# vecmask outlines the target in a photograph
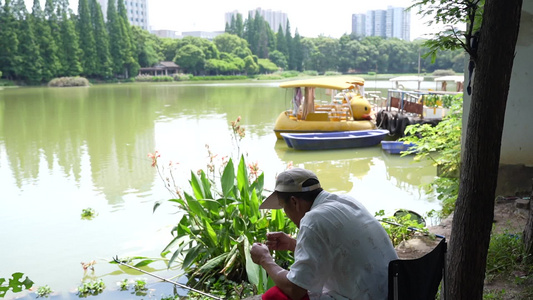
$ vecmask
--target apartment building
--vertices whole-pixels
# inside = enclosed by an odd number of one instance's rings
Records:
[[[127,11],[127,15],[130,25],[135,25],[140,27],[145,30],[148,30],[148,11],[147,0],[123,0]],[[115,5],[117,0],[97,0],[102,8],[103,14],[105,19],[107,16],[107,5],[108,1],[115,1]]]
[[[410,12],[405,10],[405,8],[388,6],[387,10],[370,10],[363,14],[352,14],[352,33],[353,33],[359,36],[369,36],[392,37],[408,41],[410,40]]]
[[[242,16],[244,22],[248,17],[248,15],[255,17],[257,11],[269,25],[272,31],[277,32],[281,24],[283,32],[286,32],[286,27],[288,18],[286,13],[284,13],[281,11],[273,11],[269,9],[265,10],[260,8],[256,8],[258,9],[248,11],[248,14]],[[231,24],[231,18],[236,16],[239,12],[236,10],[225,13],[225,24]]]

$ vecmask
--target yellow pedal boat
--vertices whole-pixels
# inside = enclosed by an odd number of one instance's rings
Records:
[[[294,88],[294,95],[292,99],[292,109],[281,112],[277,119],[274,127],[274,131],[278,139],[282,139],[281,133],[335,132],[336,131],[346,131],[367,130],[376,129],[375,123],[372,119],[372,108],[370,104],[364,97],[364,79],[359,77],[322,77],[312,79],[288,81],[280,84],[280,88]],[[330,100],[315,100],[315,88],[320,88],[325,89],[325,94],[330,96]]]

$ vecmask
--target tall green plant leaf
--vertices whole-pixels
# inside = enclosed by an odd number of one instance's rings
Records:
[[[205,230],[207,233],[209,237],[211,244],[210,246],[214,247],[218,244],[217,241],[217,237],[216,233],[208,220],[204,220],[204,224]]]
[[[209,260],[195,271],[195,273],[201,273],[209,271],[223,263],[226,259],[230,253],[228,252],[220,255]]]
[[[252,259],[250,253],[251,246],[247,238],[244,238],[244,249],[246,260],[246,270],[249,282],[256,285],[259,293],[261,294],[264,293],[266,289],[267,277],[266,271],[259,265],[255,264]]]
[[[238,168],[237,181],[237,187],[240,192],[244,189],[248,189],[249,185],[248,177],[247,168],[244,158],[244,156],[241,156],[241,157]]]
[[[205,190],[204,192],[203,186],[200,179],[199,179],[195,173],[191,171],[191,174],[190,185],[193,191],[194,195],[197,199],[203,199],[207,198],[205,195]]]
[[[202,218],[203,219],[207,218],[207,214],[206,212],[202,206],[198,201],[198,200],[192,197],[187,193],[184,193],[185,198],[186,198],[189,209],[189,214],[193,213],[193,214]]]
[[[222,187],[223,195],[224,198],[229,198],[235,195],[233,195],[233,191],[235,183],[235,173],[234,168],[233,161],[230,159],[225,168],[221,179],[221,183]]]
[[[182,266],[183,269],[186,269],[190,267],[192,263],[196,261],[198,256],[202,249],[200,245],[196,245],[189,249],[183,261]]]

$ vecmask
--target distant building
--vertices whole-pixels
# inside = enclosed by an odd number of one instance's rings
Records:
[[[365,13],[367,14],[352,14],[352,33],[358,36],[369,36],[392,37],[408,41],[410,40],[410,12],[400,7],[394,7],[390,6],[385,10],[370,10]]]
[[[179,66],[173,62],[171,61],[161,61],[152,67],[148,67],[142,68],[139,69],[139,75],[165,76],[167,76],[179,73]]]
[[[162,29],[164,30],[152,30],[151,33],[161,38],[172,38],[174,39],[182,37],[177,33],[179,32],[172,30],[168,30]]]
[[[128,20],[131,25],[135,25],[140,27],[145,30],[148,30],[148,11],[147,0],[124,0],[125,8],[126,6]],[[100,5],[101,6],[104,18],[107,19],[107,5],[108,1],[115,1],[115,5],[117,3],[116,0],[97,0]]]
[[[225,15],[225,22],[224,27],[224,29],[226,24],[232,25],[231,24],[232,18],[237,19],[237,14],[239,14],[240,13],[236,10],[235,10],[231,12],[226,12]],[[247,16],[245,16],[241,16],[243,17],[243,22],[246,17]]]
[[[226,32],[224,31],[216,31],[212,32],[204,31],[189,31],[187,32],[182,32],[182,34],[180,38],[188,36],[190,36],[202,38],[212,41],[215,37],[224,33]]]
[[[366,34],[366,15],[362,14],[353,14],[352,17],[352,33],[353,33],[358,36],[365,36]]]

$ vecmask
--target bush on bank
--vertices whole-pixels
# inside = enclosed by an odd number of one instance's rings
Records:
[[[90,85],[89,80],[83,77],[76,76],[78,77],[65,77],[55,78],[51,80],[48,84],[49,87],[67,87],[84,86],[88,86]]]

